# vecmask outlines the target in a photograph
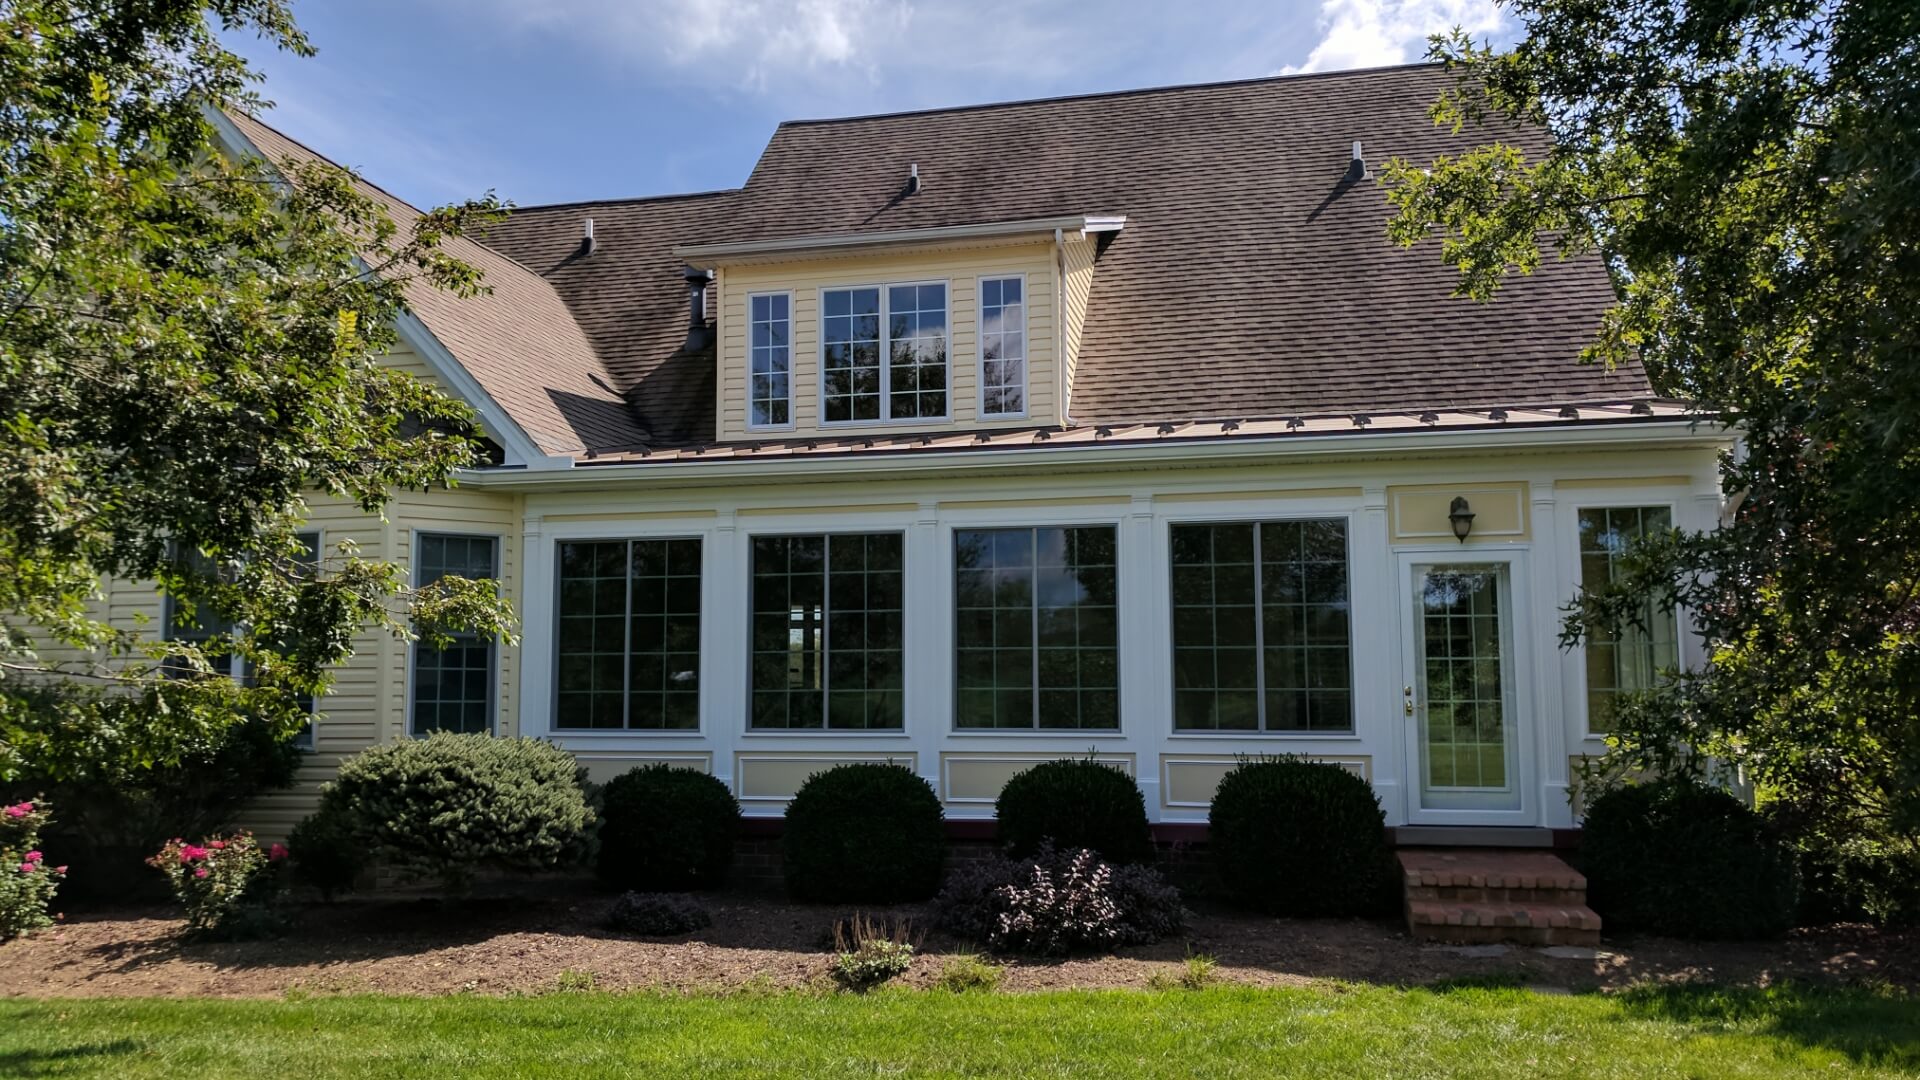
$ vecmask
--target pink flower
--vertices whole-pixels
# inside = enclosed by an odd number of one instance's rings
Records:
[[[19,872],[24,873],[33,873],[36,869],[36,864],[31,862],[24,862],[19,865]]]
[[[65,876],[68,871],[68,865],[62,865],[54,868],[55,873],[61,876]]]
[[[24,817],[33,811],[33,804],[30,802],[22,802],[22,803],[6,807],[5,811],[8,816],[16,819]]]
[[[28,862],[39,863],[43,861],[43,856],[42,852],[35,850],[26,853],[25,858]]]
[[[180,858],[183,863],[187,863],[206,858],[208,854],[208,848],[193,845],[182,845],[180,849]]]
[[[289,850],[285,845],[276,842],[271,845],[269,849],[269,861],[277,861],[285,859],[289,856]]]
[[[195,870],[193,876],[196,878],[203,878],[207,877],[209,872],[204,866]]]
[[[209,847],[216,850],[223,850],[226,846],[225,841],[215,840],[208,844]]]

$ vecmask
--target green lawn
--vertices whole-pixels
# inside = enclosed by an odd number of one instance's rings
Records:
[[[1024,995],[889,991],[863,996],[788,993],[707,997],[573,993],[509,999],[341,997],[286,1001],[137,1000],[0,1002],[0,1076],[378,1077],[521,1076],[1049,1076],[1064,1077],[1226,1076],[1743,1077],[1911,1075],[1920,1070],[1920,1000],[1891,994],[1793,989],[1763,991],[1663,990],[1612,996],[1554,996],[1513,989],[1398,990],[1368,987],[1265,991],[1066,992]]]

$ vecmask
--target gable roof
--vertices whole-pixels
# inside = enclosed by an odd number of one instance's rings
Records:
[[[405,295],[413,313],[544,453],[567,456],[598,446],[634,444],[646,440],[610,375],[553,284],[500,252],[468,238],[455,237],[443,246],[448,254],[480,269],[489,293],[463,298],[433,287],[408,287]],[[324,157],[250,116],[235,113],[226,117],[269,163],[327,161]],[[404,231],[420,211],[394,196],[363,180],[358,189],[382,205]]]

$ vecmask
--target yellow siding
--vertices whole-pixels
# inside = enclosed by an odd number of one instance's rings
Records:
[[[1011,246],[814,260],[723,268],[717,276],[720,386],[716,427],[722,439],[765,438],[769,433],[747,428],[747,298],[754,293],[791,292],[793,437],[919,431],[941,427],[966,428],[1020,426],[1057,423],[1056,316],[1052,241]],[[819,291],[836,287],[945,280],[949,285],[949,420],[822,426],[819,421],[820,385]],[[979,278],[1025,274],[1027,307],[1028,415],[1020,419],[983,421],[978,418],[977,290]]]
[[[1097,243],[1094,237],[1065,245],[1065,354],[1063,379],[1065,411],[1068,418],[1072,418],[1072,391],[1093,277]]]

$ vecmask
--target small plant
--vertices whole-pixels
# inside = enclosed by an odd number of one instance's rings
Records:
[[[986,962],[976,955],[967,953],[951,956],[945,961],[935,983],[936,988],[954,993],[975,992],[989,992],[997,988],[1004,973],[1004,967]]]
[[[594,991],[597,986],[597,974],[591,970],[564,969],[556,978],[554,990],[561,993],[581,993]]]
[[[287,844],[294,854],[291,860],[293,881],[319,891],[324,900],[331,901],[339,894],[351,892],[370,863],[363,847],[342,815],[324,811],[307,816],[294,826]]]
[[[836,953],[833,968],[834,979],[849,990],[865,990],[886,982],[906,972],[910,967],[920,939],[907,919],[872,919],[856,913],[852,918],[835,922],[833,933]]]
[[[999,838],[1014,857],[1032,856],[1045,841],[1060,849],[1088,848],[1110,863],[1138,863],[1151,861],[1154,853],[1143,796],[1135,780],[1119,769],[1090,757],[1046,762],[1019,773],[1004,785],[995,806]]]
[[[278,842],[263,850],[248,831],[212,837],[197,845],[174,838],[147,862],[165,875],[186,912],[189,935],[237,939],[264,936],[282,928],[283,920],[276,909],[281,890],[280,872],[289,850]]]
[[[670,894],[628,892],[619,897],[608,910],[607,923],[613,929],[643,936],[665,937],[685,934],[710,926],[713,920],[707,909],[697,901],[687,896]]]
[[[0,943],[52,924],[49,908],[60,883],[66,876],[67,866],[48,866],[38,846],[39,833],[51,817],[45,801],[25,801],[0,808]]]
[[[741,816],[739,804],[723,782],[706,772],[656,763],[631,770],[609,781],[603,789],[596,870],[602,881],[617,888],[654,891],[680,891],[717,888],[726,882]]]
[[[992,949],[1054,955],[1153,942],[1181,931],[1187,915],[1178,892],[1149,867],[1109,865],[1089,850],[1058,851],[1045,844],[1031,859],[987,859],[955,870],[935,902],[941,926],[956,935],[988,944]]]
[[[1341,766],[1295,758],[1245,760],[1226,774],[1217,788],[1209,812],[1210,844],[1219,878],[1240,905],[1271,914],[1304,917],[1371,915],[1378,913],[1391,903],[1392,863],[1378,798],[1367,782]]]
[[[1177,981],[1181,988],[1189,990],[1202,990],[1218,980],[1218,959],[1208,954],[1189,954]]]
[[[794,897],[808,901],[886,903],[927,899],[937,890],[946,853],[943,813],[938,797],[924,779],[905,767],[875,762],[841,765],[813,775],[803,784],[787,808],[783,841],[783,872]]]

